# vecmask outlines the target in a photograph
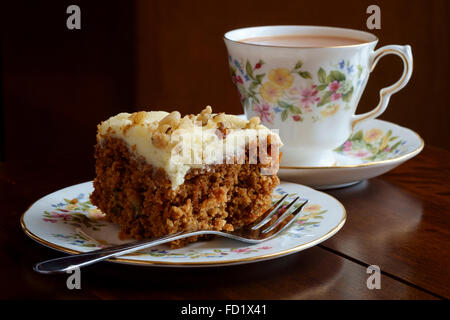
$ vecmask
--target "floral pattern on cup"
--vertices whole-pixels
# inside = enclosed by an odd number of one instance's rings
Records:
[[[360,158],[365,161],[375,161],[388,159],[397,154],[400,153],[400,149],[407,141],[399,140],[398,136],[392,136],[392,130],[388,130],[385,134],[380,128],[372,128],[365,131],[359,130],[352,134],[350,138],[342,145],[334,150],[337,152],[346,155]]]
[[[242,63],[230,56],[230,68],[232,80],[237,87],[240,99],[247,113],[252,112],[259,116],[262,122],[271,125],[279,114],[282,122],[290,119],[296,122],[302,122],[306,116],[310,115],[315,122],[334,115],[341,110],[350,110],[349,102],[351,101],[355,87],[361,85],[362,66],[358,64],[356,72],[353,64],[348,61],[341,60],[328,71],[321,67],[317,72],[315,81],[312,73],[303,68],[303,63],[300,59],[292,69],[284,68],[275,68],[263,71],[264,61],[260,60],[253,64],[249,61]],[[304,80],[301,85],[295,83],[296,77]]]

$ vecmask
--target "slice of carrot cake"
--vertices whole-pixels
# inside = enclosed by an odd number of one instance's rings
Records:
[[[184,230],[199,230],[203,229],[231,231],[251,223],[270,207],[272,191],[280,183],[276,175],[279,164],[279,148],[282,144],[278,135],[259,123],[259,118],[253,118],[248,121],[235,116],[222,113],[214,114],[208,105],[200,114],[181,117],[179,112],[166,113],[162,111],[121,113],[98,125],[97,144],[95,149],[96,167],[95,189],[91,196],[92,203],[105,213],[108,220],[119,225],[121,238],[132,237],[138,239],[156,237]],[[197,240],[197,236],[171,242],[172,247],[178,247]]]

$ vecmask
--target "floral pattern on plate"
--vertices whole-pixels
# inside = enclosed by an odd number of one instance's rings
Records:
[[[418,154],[424,148],[424,141],[418,134],[411,130],[389,122],[377,119],[374,119],[359,123],[355,127],[355,128],[349,139],[334,151],[337,163],[333,166],[321,167],[295,167],[291,168],[281,165],[278,175],[282,180],[289,181],[306,185],[320,189],[326,189],[347,186],[354,184],[362,180],[369,179],[385,173]]]
[[[280,186],[275,189],[273,201],[276,201],[285,194],[289,194],[286,203],[294,196],[299,195],[308,199],[310,204],[304,207],[303,214],[284,234],[260,244],[254,245],[220,237],[216,237],[209,241],[199,241],[178,249],[172,249],[167,245],[161,245],[127,255],[114,260],[116,262],[140,264],[176,265],[187,266],[194,264],[199,265],[231,264],[262,260],[268,257],[274,257],[302,250],[328,238],[341,228],[345,220],[345,210],[334,198],[306,187],[294,184],[282,182]],[[119,227],[106,221],[103,216],[89,201],[89,195],[93,189],[92,182],[88,182],[57,191],[43,198],[32,205],[22,218],[22,226],[27,234],[36,240],[59,250],[69,252],[84,252],[125,243],[117,238]]]
[[[361,129],[352,134],[346,142],[335,150],[337,152],[343,155],[360,158],[367,162],[388,159],[394,157],[400,153],[402,148],[406,143],[406,141],[401,139],[397,136],[394,135],[391,129],[385,132],[378,128],[372,128],[365,131]]]
[[[43,213],[43,220],[50,223],[54,223],[61,222],[65,224],[69,224],[75,227],[79,228],[83,225],[97,232],[102,227],[106,225],[104,221],[105,216],[101,211],[91,204],[89,198],[85,199],[85,194],[81,193],[75,198],[70,200],[65,198],[60,202],[50,205],[54,210],[45,210]]]
[[[103,240],[99,240],[83,231],[82,227],[95,231],[100,231],[101,227],[106,227],[108,223],[104,220],[105,216],[101,211],[91,204],[89,200],[89,195],[85,200],[85,194],[81,193],[75,198],[70,200],[65,198],[63,200],[51,205],[56,210],[50,212],[45,210],[42,217],[43,221],[50,223],[59,223],[68,224],[75,227],[75,232],[68,234],[53,234],[53,236],[69,243],[74,246],[99,249],[110,246],[117,245],[117,243],[109,243]],[[255,246],[251,248],[231,248],[227,250],[222,250],[216,249],[211,252],[199,252],[196,250],[190,250],[184,254],[178,253],[174,253],[170,250],[150,249],[131,254],[132,256],[141,255],[147,255],[161,257],[185,257],[193,259],[201,257],[211,257],[224,256],[230,253],[241,254],[247,254],[257,252],[264,250],[271,249],[271,246]],[[303,231],[313,227],[318,227],[323,216],[328,211],[323,209],[319,204],[309,204],[302,210],[305,214],[294,223],[294,227],[284,234],[288,236],[293,237],[301,237],[296,231]],[[279,199],[287,193],[283,188],[279,187],[274,190],[272,204],[276,203]],[[278,210],[284,210],[297,194],[291,192]],[[299,201],[293,205],[293,209],[297,209],[303,202]]]

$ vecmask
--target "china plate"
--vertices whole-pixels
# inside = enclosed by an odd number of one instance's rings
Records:
[[[252,245],[229,239],[217,237],[212,240],[193,243],[178,249],[171,249],[166,245],[154,247],[135,253],[108,260],[114,262],[141,265],[187,267],[202,266],[215,266],[247,263],[271,259],[300,251],[316,245],[334,235],[345,223],[346,212],[341,203],[329,195],[301,185],[283,182],[274,191],[273,202],[287,193],[291,194],[286,200],[287,203],[296,193],[309,200],[309,204],[303,209],[303,215],[296,220],[282,235],[261,244]],[[93,189],[92,181],[65,188],[50,194],[35,202],[21,217],[21,225],[26,234],[41,244],[60,251],[72,254],[91,251],[111,245],[120,244],[126,242],[118,239],[119,228],[114,224],[104,221],[98,209],[90,203],[89,196]]]
[[[337,160],[335,166],[321,167],[289,167],[281,165],[278,175],[283,180],[299,183],[318,189],[327,189],[348,186],[356,183],[362,180],[373,178],[389,171],[418,154],[424,148],[424,141],[418,134],[411,130],[383,120],[374,119],[358,124],[355,128],[350,138],[341,146],[334,151]]]

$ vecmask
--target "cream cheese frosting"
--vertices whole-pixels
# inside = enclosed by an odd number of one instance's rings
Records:
[[[120,113],[99,124],[97,138],[99,144],[107,135],[122,139],[136,155],[141,156],[154,167],[164,169],[172,184],[174,190],[183,183],[186,173],[193,168],[201,168],[210,164],[231,163],[237,159],[241,159],[245,157],[246,148],[253,139],[270,136],[270,142],[281,148],[282,144],[278,135],[259,123],[259,117],[246,120],[236,116],[222,113],[216,114],[212,113],[211,107],[207,106],[199,115],[188,115],[182,118],[179,112],[151,111],[144,111],[133,113]]]

